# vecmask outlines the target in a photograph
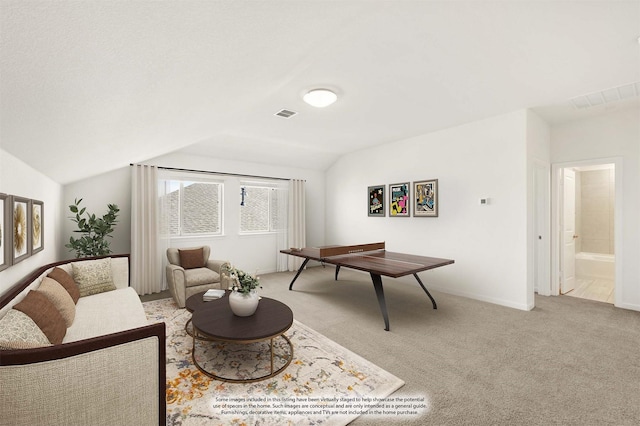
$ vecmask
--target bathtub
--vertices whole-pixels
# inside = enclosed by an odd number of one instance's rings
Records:
[[[578,278],[593,279],[601,279],[614,280],[615,276],[615,256],[612,254],[606,254],[583,252],[578,252],[575,257],[576,275]]]

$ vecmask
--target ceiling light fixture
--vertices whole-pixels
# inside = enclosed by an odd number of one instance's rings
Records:
[[[337,95],[332,91],[328,89],[315,89],[310,91],[303,96],[303,100],[308,104],[315,107],[325,107],[334,103],[337,99]]]

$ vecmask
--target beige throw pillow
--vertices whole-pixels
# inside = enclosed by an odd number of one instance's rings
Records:
[[[27,349],[46,346],[51,346],[51,344],[46,336],[33,320],[29,316],[22,312],[11,308],[0,320],[0,349]]]
[[[80,296],[78,288],[72,277],[64,270],[56,266],[48,276],[56,281],[63,286],[70,295],[74,302],[76,304]]]
[[[75,317],[75,304],[70,294],[66,291],[64,287],[52,278],[44,277],[37,291],[45,294],[58,310],[63,318],[67,328],[71,326]]]
[[[112,277],[111,258],[103,258],[105,259],[92,260],[72,263],[73,274],[73,278],[79,289],[80,297],[111,291],[116,289]]]

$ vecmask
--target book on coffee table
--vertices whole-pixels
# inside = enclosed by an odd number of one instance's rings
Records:
[[[203,296],[203,301],[209,301],[221,298],[225,293],[225,291],[221,289],[208,289]]]

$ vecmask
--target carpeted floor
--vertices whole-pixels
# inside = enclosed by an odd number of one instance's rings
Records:
[[[298,320],[405,381],[403,395],[425,396],[430,408],[420,417],[398,419],[361,416],[352,423],[356,426],[386,424],[449,425],[640,425],[640,312],[619,309],[608,304],[567,297],[536,297],[536,309],[527,312],[432,291],[439,308],[433,311],[430,302],[420,287],[410,280],[383,279],[391,329],[386,333],[369,275],[343,269],[338,282],[333,281],[333,268],[314,267],[303,271],[292,292],[287,289],[293,273],[270,274],[262,276],[262,295],[280,300],[290,306]],[[430,275],[426,272],[420,275],[428,288]]]

